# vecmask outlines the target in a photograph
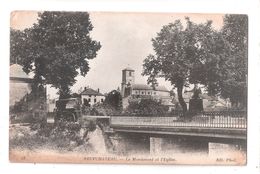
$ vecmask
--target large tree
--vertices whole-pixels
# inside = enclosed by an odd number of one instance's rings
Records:
[[[223,36],[230,46],[231,50],[231,54],[228,58],[222,72],[226,72],[226,76],[220,80],[220,94],[226,98],[230,98],[231,102],[234,107],[242,108],[246,108],[247,98],[247,71],[248,49],[248,17],[245,15],[225,15],[224,20],[224,25],[221,32]]]
[[[34,24],[31,28],[21,32],[11,30],[11,36],[18,36],[11,38],[11,43],[11,59],[16,60],[19,58],[19,62],[23,65],[24,69],[27,73],[32,72],[34,73],[34,79],[36,84],[40,84],[47,83],[58,89],[59,89],[60,98],[65,98],[69,96],[71,86],[76,82],[75,77],[80,74],[85,76],[89,70],[89,65],[88,60],[95,58],[97,54],[97,52],[101,47],[100,43],[94,40],[90,36],[90,32],[93,28],[89,16],[88,12],[42,12],[38,14],[38,22]],[[14,42],[12,39],[17,39]]]
[[[214,85],[213,80],[209,79],[220,78],[214,71],[220,71],[220,66],[215,66],[216,64],[220,65],[229,53],[229,48],[221,34],[216,31],[212,28],[212,21],[209,21],[203,24],[195,24],[188,18],[186,18],[186,27],[183,26],[180,20],[176,20],[175,22],[162,27],[161,31],[157,35],[152,41],[155,54],[151,54],[144,60],[143,67],[143,75],[148,75],[148,83],[155,83],[157,77],[163,77],[166,81],[170,81],[177,89],[178,100],[183,110],[185,116],[188,109],[182,95],[183,88],[191,85],[189,84],[204,84],[207,86]],[[209,80],[212,83],[208,83]]]
[[[232,104],[232,107],[241,109],[246,108],[247,98],[247,77],[248,37],[248,20],[246,15],[224,15],[224,25],[219,33],[223,38],[225,42],[227,48],[222,54],[226,56],[220,59],[216,58],[212,59],[213,60],[206,65],[210,65],[211,64],[215,66],[207,66],[205,70],[204,70],[207,77],[208,77],[205,82],[206,88],[210,94],[214,95],[216,94],[221,96],[225,98],[229,98]]]

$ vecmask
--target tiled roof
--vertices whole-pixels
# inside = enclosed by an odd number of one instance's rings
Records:
[[[134,90],[149,90],[162,91],[169,92],[169,91],[166,87],[162,86],[156,86],[154,90],[153,87],[150,86],[145,84],[133,84],[132,87]]]
[[[86,88],[82,93],[81,91],[81,95],[93,95],[100,96],[104,96],[104,95],[95,90],[94,90],[90,88]]]

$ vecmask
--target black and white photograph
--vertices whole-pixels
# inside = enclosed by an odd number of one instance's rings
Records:
[[[18,10],[10,13],[9,115],[9,161],[16,163],[69,163],[146,164],[243,166],[247,164],[248,94],[248,14],[196,13],[128,12],[69,11],[42,11]]]

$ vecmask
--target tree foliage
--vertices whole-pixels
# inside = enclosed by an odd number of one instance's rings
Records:
[[[168,111],[169,110],[168,106],[163,105],[162,106],[161,101],[159,101],[151,99],[142,99],[139,101],[134,101],[130,102],[128,108],[127,106],[126,113],[131,114],[139,116],[152,116],[165,115]]]
[[[220,92],[222,96],[226,98],[230,98],[231,102],[234,107],[245,108],[247,100],[247,71],[248,49],[248,17],[245,15],[225,15],[224,20],[224,25],[221,31],[223,36],[229,44],[231,49],[231,54],[228,58],[222,72],[226,72],[226,76],[220,80]]]
[[[14,64],[16,63],[20,64],[22,63],[22,59],[26,57],[25,51],[27,43],[26,42],[28,39],[28,34],[27,30],[23,31],[17,30],[11,28],[10,33],[10,64]]]
[[[221,34],[215,31],[212,27],[212,22],[208,21],[203,24],[195,24],[188,18],[186,18],[186,27],[185,29],[180,20],[176,20],[175,22],[162,27],[161,31],[157,35],[156,37],[152,39],[152,43],[155,53],[156,54],[151,54],[144,60],[143,67],[143,75],[148,75],[148,83],[154,83],[157,77],[163,77],[166,81],[170,81],[172,85],[177,88],[177,93],[179,102],[185,114],[187,110],[187,107],[182,95],[183,89],[191,84],[195,84],[199,83],[207,86],[212,85],[212,82],[216,75],[215,71],[220,71],[220,67],[215,65],[220,65],[229,53],[229,48]]]
[[[89,16],[88,12],[43,12],[38,14],[38,22],[36,23],[30,28],[23,31],[19,31],[11,30],[11,60],[19,59],[19,61],[23,66],[26,73],[33,72],[36,84],[40,84],[47,83],[58,89],[59,89],[60,98],[65,98],[69,96],[71,86],[76,82],[75,77],[80,74],[80,75],[85,76],[90,69],[88,60],[95,58],[97,54],[97,52],[101,47],[100,43],[94,40],[90,36],[90,32],[93,28]]]
[[[229,98],[232,104],[232,107],[239,108],[245,108],[247,99],[247,77],[248,37],[248,21],[246,15],[225,15],[223,21],[224,19],[224,24],[219,34],[223,37],[226,44],[227,48],[225,55],[220,61],[216,61],[219,59],[213,59],[212,66],[208,66],[208,71],[205,72],[209,78],[207,80],[205,84],[210,94],[216,94],[220,95],[225,98]]]
[[[247,69],[248,35],[248,19],[246,15],[225,15],[223,19],[224,21],[224,25],[220,31],[215,31],[211,26],[212,21],[202,24],[196,24],[190,21],[189,18],[186,18],[186,28],[184,28],[179,19],[163,27],[157,35],[152,41],[155,54],[150,54],[144,61],[143,68],[144,66],[143,75],[148,75],[148,83],[156,84],[156,77],[163,77],[177,88],[178,99],[184,112],[188,109],[187,108],[182,96],[183,87],[188,86],[191,84],[203,84],[210,95],[220,95],[225,98],[229,98],[234,106],[246,107],[247,89]]]
[[[120,92],[116,90],[112,90],[112,91],[108,93],[105,99],[104,104],[106,104],[111,106],[115,109],[117,110],[121,110],[122,108],[122,97]]]

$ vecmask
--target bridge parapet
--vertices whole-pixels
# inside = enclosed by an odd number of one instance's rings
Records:
[[[242,129],[246,129],[247,127],[247,123],[246,112],[242,111],[238,112],[238,111],[233,112],[227,111],[225,112],[221,111],[223,112],[206,112],[198,113],[194,116],[193,116],[191,121],[182,121],[177,118],[179,117],[168,117],[162,116],[164,117],[157,116],[159,117],[151,116],[153,117],[145,116],[137,117],[139,116],[111,116],[110,120],[110,124],[111,126],[116,125],[129,126],[133,125],[134,126],[159,126],[182,127],[191,127],[214,128],[227,128]]]

